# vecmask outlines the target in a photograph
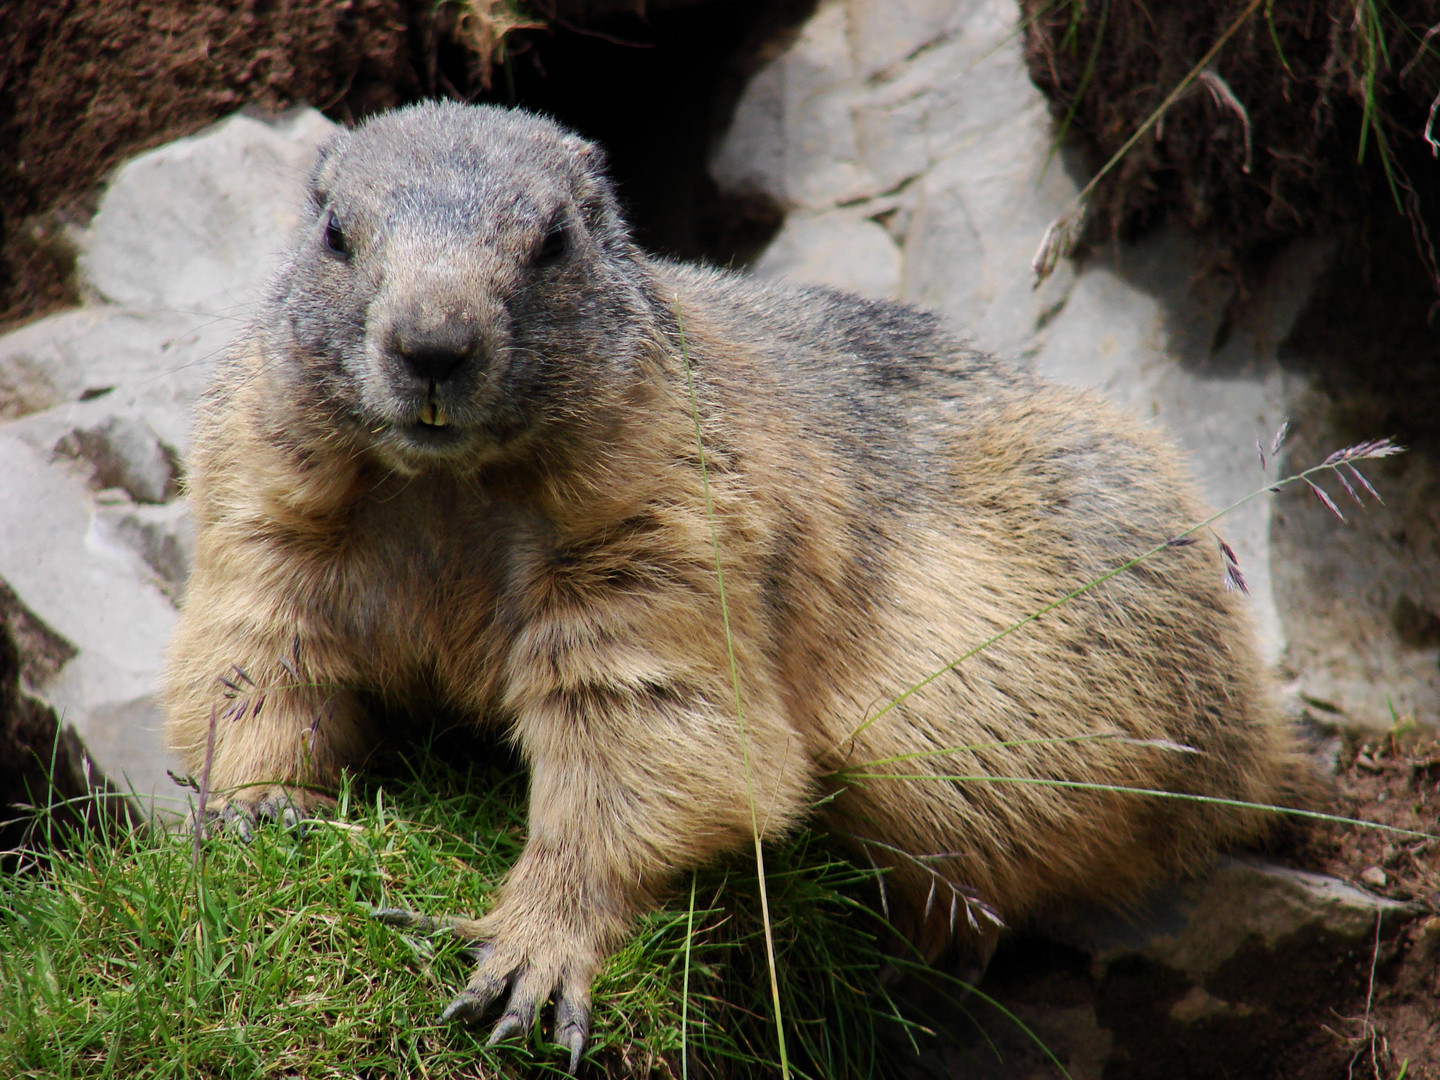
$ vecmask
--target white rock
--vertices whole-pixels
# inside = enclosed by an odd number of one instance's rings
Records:
[[[303,179],[313,165],[315,150],[336,128],[313,110],[306,109],[271,122],[240,114],[192,138],[182,139],[135,158],[120,169],[109,186],[90,229],[80,237],[80,268],[86,284],[109,302],[133,308],[196,314],[236,312],[252,301],[298,219]]]
[[[1440,608],[1440,469],[1423,451],[1356,465],[1385,500],[1358,507],[1333,475],[1314,477],[1348,519],[1342,522],[1300,484],[1278,495],[1270,534],[1275,553],[1279,602],[1290,633],[1286,658],[1304,696],[1336,711],[1353,725],[1381,735],[1402,719],[1433,728],[1440,713],[1440,647],[1433,621]],[[1286,372],[1286,395],[1295,425],[1287,460],[1287,471],[1314,465],[1333,451],[1356,442],[1357,434],[1328,398],[1311,388],[1302,376]],[[1418,635],[1407,632],[1406,622],[1417,623]]]
[[[1038,291],[1033,289],[1029,263],[1048,223],[1072,200],[1076,189],[1059,162],[1048,163],[1051,147],[1046,108],[1026,76],[1010,39],[1012,10],[997,0],[960,4],[906,0],[905,18],[896,18],[891,6],[855,1],[823,5],[792,47],[757,74],[742,96],[730,131],[720,144],[710,170],[723,190],[768,196],[807,220],[803,235],[820,248],[830,244],[813,222],[844,222],[899,208],[908,216],[899,230],[903,245],[902,297],[940,310],[981,346],[1004,353],[1029,350],[1040,323],[1062,304],[1075,272],[1066,265]],[[825,257],[808,259],[796,250],[797,234],[781,229],[779,257],[792,277],[828,267]],[[851,218],[822,216],[836,209],[853,211]]]
[[[781,231],[754,267],[757,276],[783,277],[835,287],[873,298],[898,298],[902,291],[902,263],[900,252],[885,228],[856,211],[836,210],[814,216],[796,212],[788,217]]]
[[[95,529],[95,504],[84,480],[0,428],[0,505],[5,506],[6,523],[0,531],[0,574],[30,611],[80,650],[50,682],[37,688],[66,722],[73,724],[106,774],[146,796],[155,791],[168,795],[163,769],[173,762],[159,734],[160,716],[153,702],[162,651],[174,627],[175,611],[132,550],[109,539]]]
[[[177,615],[173,604],[188,570],[193,538],[183,503],[175,500],[175,464],[185,453],[192,407],[206,384],[215,358],[235,337],[297,219],[300,183],[335,126],[311,109],[270,122],[239,115],[201,134],[141,156],[120,169],[80,241],[82,288],[88,306],[29,324],[0,339],[0,415],[11,417],[0,429],[0,574],[27,608],[79,650],[39,691],[76,727],[103,771],[163,805],[176,797],[164,771],[178,765],[165,747],[156,695],[163,655]]]
[[[879,194],[884,185],[862,165],[852,118],[852,103],[856,86],[850,54],[846,5],[833,0],[820,6],[789,50],[758,72],[740,99],[732,129],[736,135],[722,143],[711,163],[711,173],[722,188],[734,193],[766,193],[787,208],[825,207]]]
[[[1273,950],[1288,942],[1310,939],[1314,948],[1329,948],[1338,952],[1374,941],[1378,921],[1383,928],[1412,918],[1420,912],[1419,906],[1379,897],[1329,876],[1247,859],[1225,859],[1208,877],[1176,887],[1132,920],[1104,919],[1095,924],[1089,948],[1099,961],[1110,963],[1137,952],[1194,978],[1202,978],[1230,962],[1240,951]]]
[[[165,446],[143,417],[126,414],[110,416],[97,426],[73,428],[55,444],[55,452],[87,463],[91,470],[91,486],[98,489],[113,487],[123,489],[134,501],[153,504],[163,503],[177,493],[176,462],[173,449]]]
[[[903,12],[874,0],[833,0],[820,8],[789,50],[763,69],[747,89],[711,169],[722,188],[764,194],[790,209],[790,218],[755,269],[876,293],[891,280],[855,223],[885,219],[902,250],[899,296],[940,311],[981,349],[1027,358],[1052,377],[1092,388],[1158,422],[1190,454],[1206,497],[1219,507],[1239,501],[1276,478],[1276,462],[1260,470],[1253,447],[1257,437],[1267,442],[1284,416],[1284,390],[1275,353],[1329,254],[1323,246],[1297,247],[1251,300],[1248,320],[1219,341],[1233,294],[1197,281],[1204,262],[1194,247],[1172,233],[1092,258],[1083,266],[1066,261],[1037,289],[1030,263],[1049,224],[1073,206],[1078,190],[1054,144],[1047,105],[1029,80],[1021,59],[1015,7],[1004,0],[903,0]],[[1269,498],[1262,495],[1231,513],[1219,527],[1247,576],[1264,650],[1272,661],[1283,653],[1284,639],[1269,567]]]
[[[937,3],[932,0],[852,0],[849,4],[849,40],[858,78],[872,80],[889,72],[894,66],[956,33],[976,5],[972,2]]]
[[[1192,242],[1175,231],[1164,231],[1114,256],[1095,257],[1078,279],[1064,307],[1045,330],[1035,359],[1038,369],[1060,380],[1095,388],[1139,414],[1156,418],[1188,455],[1206,498],[1219,509],[1249,498],[1214,524],[1213,530],[1237,553],[1267,660],[1275,663],[1284,652],[1285,636],[1276,600],[1269,538],[1273,496],[1264,490],[1278,478],[1280,462],[1272,457],[1262,469],[1255,445],[1268,445],[1285,418],[1285,394],[1275,348],[1288,331],[1330,253],[1326,245],[1297,245],[1253,292],[1244,324],[1228,328],[1228,341],[1216,350],[1230,296],[1224,289],[1207,294],[1195,287],[1201,262]]]
[[[97,508],[96,524],[99,534],[133,550],[151,571],[158,586],[173,599],[181,594],[194,562],[195,530],[183,499],[162,505],[137,505],[127,498],[106,504],[103,500]]]

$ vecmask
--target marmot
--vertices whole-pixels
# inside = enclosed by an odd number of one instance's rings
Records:
[[[372,118],[323,150],[310,182],[310,211],[252,328],[223,363],[196,416],[188,485],[199,549],[165,676],[170,741],[197,774],[215,721],[210,781],[231,820],[307,813],[381,735],[365,702],[414,711],[440,705],[505,729],[530,769],[528,840],[490,912],[468,928],[482,944],[478,971],[445,1014],[473,1020],[509,990],[495,1038],[530,1024],[538,1006],[557,996],[556,1040],[580,1054],[596,967],[680,872],[814,817],[880,865],[909,930],[929,943],[954,934],[982,951],[999,929],[1056,904],[1129,901],[1160,878],[1202,867],[1217,847],[1262,835],[1272,815],[1227,805],[1116,793],[1103,786],[1192,793],[1245,803],[1285,802],[1301,760],[1278,716],[1240,599],[1228,593],[1214,545],[1176,543],[954,664],[967,651],[1204,518],[1206,511],[1164,440],[1095,398],[959,344],[930,312],[819,288],[783,286],[643,255],[631,239],[597,148],[552,122],[520,111],[430,102]]]

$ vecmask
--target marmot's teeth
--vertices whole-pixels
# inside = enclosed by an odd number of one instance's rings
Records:
[[[422,409],[419,415],[420,422],[428,426],[442,427],[448,426],[449,420],[442,406],[434,402],[428,402]]]

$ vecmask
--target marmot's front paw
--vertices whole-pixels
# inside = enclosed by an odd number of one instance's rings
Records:
[[[224,829],[233,831],[248,843],[252,839],[254,826],[269,821],[279,822],[287,829],[303,831],[305,820],[329,815],[336,803],[332,796],[309,789],[270,784],[258,784],[234,789],[223,794],[210,796],[205,807],[206,821],[219,821]]]
[[[588,1035],[590,1012],[590,988],[599,961],[580,943],[561,941],[558,926],[542,938],[525,944],[489,930],[488,920],[479,921],[450,916],[436,919],[401,909],[378,909],[373,915],[387,924],[424,933],[446,930],[476,944],[477,969],[467,985],[442,1012],[441,1021],[477,1022],[508,989],[507,1003],[487,1042],[493,1045],[513,1034],[530,1031],[539,1008],[554,996],[556,1003],[553,1041],[569,1051],[568,1072],[576,1072]]]

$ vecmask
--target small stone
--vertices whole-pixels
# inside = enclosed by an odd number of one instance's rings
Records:
[[[86,462],[91,472],[91,483],[97,490],[122,489],[136,502],[155,504],[165,503],[174,497],[178,489],[176,451],[165,445],[143,417],[118,413],[91,427],[77,427],[62,437],[53,447],[57,454]]]
[[[1201,986],[1195,985],[1181,998],[1174,1003],[1169,1010],[1168,1014],[1171,1019],[1180,1023],[1193,1023],[1233,1014],[1246,1017],[1254,1012],[1253,1007],[1243,1002],[1237,1006],[1210,994]]]
[[[1414,936],[1413,954],[1417,962],[1430,963],[1440,954],[1440,916],[1431,916],[1422,922]]]
[[[1360,873],[1359,877],[1362,882],[1376,888],[1384,888],[1388,883],[1388,878],[1385,872],[1378,866],[1371,866]]]
[[[1381,771],[1381,767],[1366,753],[1358,753],[1355,759],[1355,766],[1369,772],[1377,772]]]

